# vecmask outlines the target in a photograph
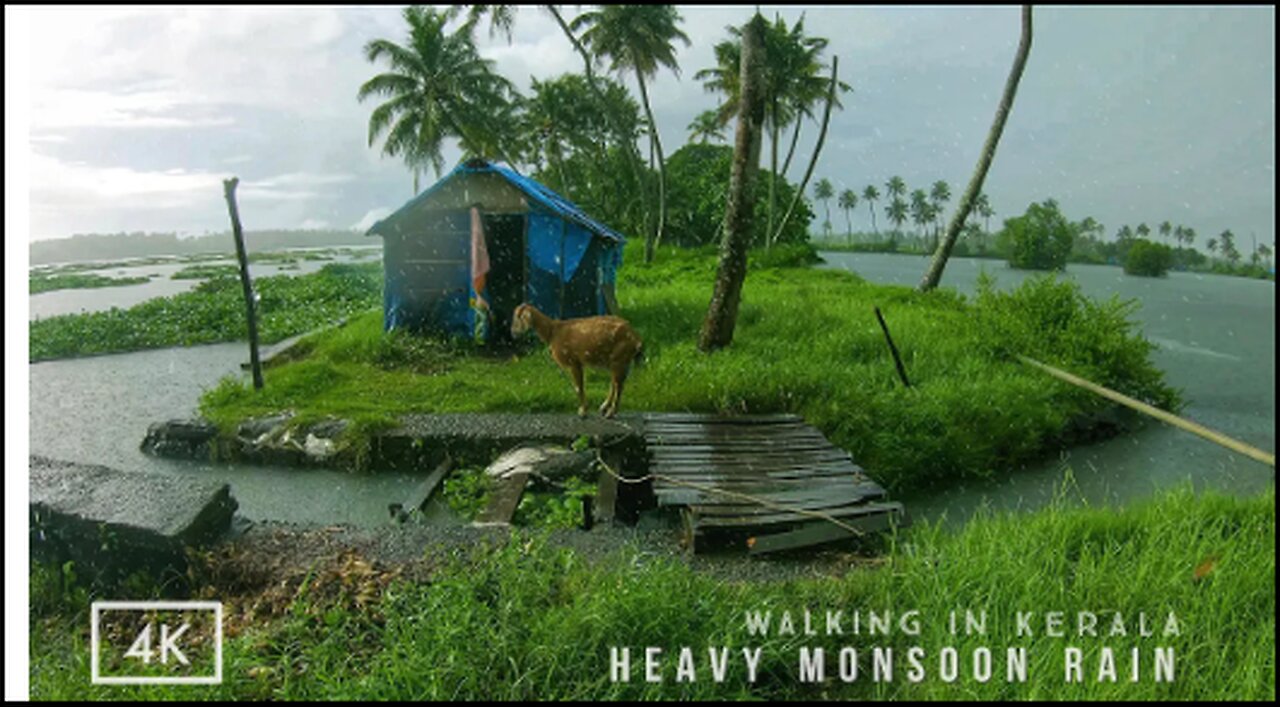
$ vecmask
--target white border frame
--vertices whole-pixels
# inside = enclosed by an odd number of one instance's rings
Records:
[[[223,635],[222,631],[223,611],[222,603],[215,601],[95,601],[91,605],[91,684],[98,685],[219,685],[222,681]],[[215,615],[215,672],[213,676],[171,677],[151,677],[139,676],[103,677],[99,675],[99,619],[101,611],[124,610],[213,611]]]

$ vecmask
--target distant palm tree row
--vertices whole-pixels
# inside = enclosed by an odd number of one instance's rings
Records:
[[[902,226],[910,220],[917,228],[916,236],[924,244],[931,226],[932,232],[932,247],[936,249],[946,205],[952,196],[949,184],[942,180],[935,181],[927,192],[919,188],[912,190],[908,196],[907,185],[901,177],[893,176],[883,184],[889,201],[884,206],[884,215],[894,226],[894,236],[902,238]],[[860,197],[854,189],[846,188],[839,192],[837,205],[846,215],[847,237],[851,243],[854,231],[850,214],[856,210]],[[861,199],[866,202],[873,234],[879,236],[874,204],[881,199],[881,193],[874,184],[869,184],[862,191]],[[976,199],[973,215],[982,218],[985,225],[983,232],[989,235],[991,218],[995,213],[986,194],[981,192]],[[826,204],[835,194],[830,181],[824,177],[814,185],[814,198]],[[829,210],[823,226],[823,238],[829,238],[831,233]]]

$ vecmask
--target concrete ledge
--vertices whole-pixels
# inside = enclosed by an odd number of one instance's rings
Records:
[[[181,573],[186,570],[186,548],[214,542],[227,532],[238,504],[230,494],[230,486],[187,476],[126,472],[102,466],[70,463],[32,455],[29,466],[29,528],[32,557],[60,562],[74,561],[77,574],[100,584],[108,584],[138,570]]]
[[[429,470],[439,465],[447,455],[457,462],[487,464],[499,454],[523,443],[570,444],[583,435],[611,446],[628,440],[642,446],[643,416],[639,413],[625,413],[610,421],[595,414],[582,419],[572,414],[542,413],[466,413],[406,415],[395,428],[371,434],[367,440],[340,440],[349,423],[344,420],[325,420],[290,430],[291,413],[286,413],[242,421],[231,438],[220,437],[214,425],[200,420],[174,420],[151,425],[140,449],[148,454],[181,459],[219,459],[249,463],[338,468],[351,468],[357,455],[351,444],[369,443],[361,452],[361,468],[380,470]]]

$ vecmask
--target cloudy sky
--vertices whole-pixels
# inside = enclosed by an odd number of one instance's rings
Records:
[[[236,9],[163,9],[37,8],[18,11],[30,24],[6,24],[29,37],[29,92],[16,96],[7,88],[6,107],[28,106],[30,239],[52,238],[85,232],[223,230],[227,222],[220,181],[235,174],[245,227],[364,227],[410,198],[413,180],[403,166],[366,145],[370,104],[355,101],[356,88],[377,70],[360,53],[367,40],[380,37],[403,41],[405,28],[398,9]],[[1246,243],[1274,242],[1274,8],[1043,8],[1035,10],[1035,36],[1028,66],[985,187],[1000,218],[1022,212],[1029,203],[1054,196],[1073,220],[1092,214],[1112,233],[1123,223],[1172,221],[1197,228],[1202,240],[1229,227]],[[900,174],[912,189],[944,178],[957,195],[969,178],[1006,77],[1020,32],[1018,8],[765,8],[793,21],[804,12],[808,33],[827,37],[854,92],[835,115],[816,175],[858,190]],[[716,102],[691,76],[712,63],[712,46],[749,17],[750,8],[684,7],[684,28],[693,45],[678,52],[682,75],[662,74],[651,92],[664,143],[675,149],[686,139],[689,120]],[[480,51],[523,90],[531,80],[582,69],[578,59],[548,13],[527,6],[518,12],[514,41],[480,32]],[[818,130],[808,125],[801,139],[800,166],[806,162]],[[866,225],[865,207],[854,225]]]

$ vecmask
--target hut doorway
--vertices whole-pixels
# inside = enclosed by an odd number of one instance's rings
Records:
[[[525,283],[525,215],[492,213],[483,215],[483,224],[490,263],[490,272],[486,282],[486,290],[493,317],[489,334],[489,344],[507,347],[512,344],[511,327],[513,311],[524,301]]]

